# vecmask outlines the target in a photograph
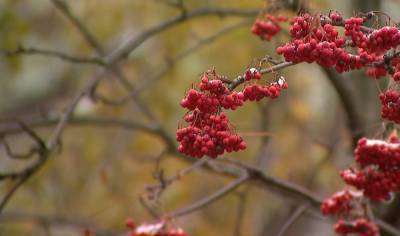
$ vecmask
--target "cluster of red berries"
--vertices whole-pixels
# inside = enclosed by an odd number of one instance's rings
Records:
[[[400,122],[400,92],[396,90],[392,89],[389,89],[382,93],[381,93],[379,97],[381,102],[382,107],[381,110],[381,117],[389,120],[399,124]]]
[[[392,193],[399,190],[399,186],[400,182],[398,178],[400,177],[400,172],[393,172],[389,171],[381,172],[383,171],[378,171],[372,168],[367,168],[363,170],[346,170],[342,171],[340,175],[346,183],[355,187],[363,191],[364,196],[365,196],[376,201],[387,201],[391,199]]]
[[[365,138],[360,139],[355,150],[355,160],[361,169],[349,169],[341,172],[341,176],[347,184],[351,185],[362,191],[365,196],[376,201],[383,201],[391,199],[391,194],[400,190],[400,143],[396,137],[392,137],[390,141],[388,142],[380,140],[369,140]]]
[[[362,236],[375,236],[379,235],[379,228],[373,223],[368,220],[364,217],[360,217],[355,220],[348,216],[357,215],[352,213],[364,211],[364,208],[362,207],[363,193],[348,190],[344,190],[336,193],[329,198],[324,201],[321,205],[321,212],[325,215],[335,215],[341,217],[349,217],[349,219],[340,218],[337,222],[333,227],[336,233],[341,235],[356,234]]]
[[[262,74],[261,73],[258,69],[254,68],[250,68],[246,70],[244,75],[245,81],[249,81],[253,79],[260,80],[262,78]]]
[[[328,22],[331,23],[335,25],[339,24],[343,22],[343,18],[341,14],[335,11],[334,11],[330,12],[330,13],[328,18],[332,21]]]
[[[374,31],[370,34],[368,35],[366,43],[366,47],[361,47],[370,52],[379,53],[385,52],[390,49],[396,47],[400,45],[400,32],[398,28],[393,26],[386,26],[384,27]],[[365,45],[360,45],[363,46]]]
[[[372,62],[376,62],[380,61],[385,63],[374,63],[376,64],[372,66],[367,68],[367,75],[376,79],[378,79],[387,75],[387,74],[391,74],[392,77],[395,82],[400,81],[400,58],[399,58],[394,55],[390,56],[386,56],[390,58],[390,63],[386,62],[385,62],[385,54],[370,54],[366,53],[364,49],[360,49],[359,51],[361,56],[363,57],[363,60]]]
[[[375,236],[379,235],[379,228],[374,224],[368,220],[364,218],[360,218],[350,222],[343,220],[339,220],[334,226],[334,228],[335,232],[341,235],[356,234],[360,236]]]
[[[384,53],[388,50],[396,47],[400,45],[400,32],[398,28],[393,26],[386,26],[368,33],[366,34],[363,33],[361,27],[367,18],[353,17],[345,20],[345,35],[350,36],[353,43],[358,47],[370,53],[374,53],[378,55]]]
[[[394,192],[400,191],[400,142],[396,135],[392,135],[388,141],[378,140],[373,140],[362,138],[358,141],[357,146],[354,152],[355,161],[359,167],[345,170],[339,174],[347,184],[356,187],[360,192],[355,192],[347,190],[340,191],[324,201],[321,205],[321,212],[325,215],[336,215],[342,217],[334,227],[336,232],[344,235],[352,233],[357,233],[361,235],[374,236],[379,234],[379,229],[371,222],[364,218],[368,215],[363,205],[364,197],[377,201],[385,201],[390,200]],[[358,219],[354,220],[354,216],[357,211]],[[347,217],[348,220],[342,219]]]
[[[206,155],[215,158],[220,155],[222,155],[225,151],[230,152],[246,149],[246,144],[239,135],[231,131],[228,117],[221,111],[221,107],[234,110],[239,106],[243,105],[244,97],[243,93],[231,92],[225,84],[220,80],[216,74],[213,74],[214,79],[210,79],[206,72],[202,77],[199,85],[200,91],[193,89],[189,90],[185,98],[181,101],[181,105],[191,111],[183,118],[187,122],[189,126],[177,130],[176,135],[176,139],[180,144],[177,151],[189,156],[200,158]]]
[[[372,62],[376,62],[383,61],[385,53],[389,50],[396,47],[400,45],[400,31],[397,27],[391,26],[386,26],[368,33],[369,34],[364,34],[361,28],[362,24],[366,21],[366,18],[353,17],[345,21],[345,35],[351,37],[353,44],[357,46],[360,55],[362,54],[367,56],[369,58],[365,61]],[[367,69],[367,75],[371,77],[378,78],[382,77],[390,73],[395,81],[400,81],[400,71],[399,58],[393,57],[389,64],[395,70],[390,70],[384,65],[378,63],[378,65],[371,67]]]
[[[273,99],[278,98],[282,89],[287,89],[288,85],[286,81],[282,80],[278,80],[278,82],[275,82],[268,85],[263,85],[255,84],[246,86],[243,91],[244,99],[244,101],[250,100],[251,101],[258,101],[264,98],[265,97],[269,97]]]
[[[393,58],[391,61],[391,65],[393,69],[393,73],[392,77],[395,82],[400,81],[400,58]]]
[[[352,17],[350,18],[345,20],[345,27],[344,25],[345,31],[345,35],[351,37],[352,42],[357,46],[361,48],[365,48],[367,45],[366,40],[367,42],[367,38],[361,30],[361,27],[367,19],[360,17]]]
[[[215,158],[225,152],[244,150],[246,145],[242,138],[237,134],[231,131],[230,124],[228,118],[221,109],[229,109],[234,110],[243,105],[244,101],[258,101],[264,97],[277,98],[280,94],[281,90],[288,88],[288,84],[282,76],[277,81],[273,82],[268,85],[250,84],[246,85],[243,91],[238,92],[230,90],[222,81],[219,76],[214,71],[209,73],[204,73],[201,78],[197,89],[193,88],[189,90],[181,102],[181,106],[188,109],[190,111],[183,117],[188,126],[178,129],[176,133],[176,139],[180,143],[178,150],[182,153],[189,156],[200,158],[204,156],[208,156]],[[251,68],[247,69],[243,77],[245,81],[256,80],[260,80],[263,74],[257,69]]]
[[[335,67],[338,72],[347,71],[351,69],[359,69],[372,60],[372,58],[364,55],[354,55],[347,51],[343,48],[346,42],[344,37],[340,37],[338,31],[331,24],[325,23],[322,28],[314,27],[315,18],[308,14],[305,14],[297,17],[293,21],[290,31],[293,41],[277,48],[277,53],[283,55],[286,61],[290,61],[295,63],[306,62],[311,63],[315,62],[325,67]]]
[[[135,225],[132,219],[130,218],[126,220],[126,225],[129,229],[130,230],[128,234],[128,236],[187,236],[187,234],[180,228],[172,228],[168,226],[166,222],[162,222],[154,224],[144,224],[137,227]]]
[[[271,40],[273,36],[280,32],[281,28],[279,24],[281,22],[287,21],[287,18],[285,17],[280,16],[266,15],[264,19],[257,19],[253,25],[251,29],[252,33],[259,36],[260,38],[264,40],[269,41]]]
[[[221,106],[226,109],[230,109],[234,110],[243,104],[243,94],[234,92],[230,92],[228,88],[224,85],[222,81],[218,79],[209,80],[208,75],[204,74],[199,85],[200,91],[194,89],[190,89],[187,93],[186,97],[181,100],[181,106],[188,109],[192,111],[197,109],[205,113],[216,113]]]
[[[379,29],[374,30],[370,32],[364,33],[363,32],[361,27],[365,22],[367,18],[354,17],[346,20],[345,23],[345,35],[350,36],[354,45],[358,47],[359,53],[369,56],[369,62],[374,62],[383,61],[385,53],[389,50],[396,47],[400,45],[400,31],[397,27],[391,26],[386,26]],[[380,65],[372,67],[367,70],[367,75],[375,78],[379,78],[385,76],[389,72],[392,76],[395,81],[400,81],[400,71],[399,58],[393,57],[389,63],[391,67],[394,67],[394,71],[388,70],[384,65]]]
[[[303,38],[308,35],[309,35],[311,28],[312,19],[313,19],[311,15],[307,14],[303,14],[305,15],[295,17],[291,22],[290,33],[291,37],[294,39],[299,39]]]
[[[378,79],[387,75],[387,70],[384,66],[380,65],[379,66],[369,67],[366,72],[367,76],[377,79]],[[400,77],[400,74],[399,75]]]
[[[346,214],[350,212],[353,208],[353,205],[356,205],[357,201],[359,201],[362,196],[361,192],[356,192],[348,190],[344,190],[335,193],[329,198],[324,201],[321,205],[320,209],[324,216],[325,215],[337,215]]]
[[[364,67],[367,67],[367,75],[376,78],[384,76],[389,72],[393,75],[393,79],[397,81],[400,80],[400,69],[391,63],[395,68],[394,72],[390,70],[382,63],[385,54],[391,49],[395,48],[400,45],[400,31],[397,27],[391,26],[386,26],[375,30],[367,28],[363,28],[363,24],[370,18],[366,17],[354,17],[344,20],[340,14],[334,12],[327,16],[321,15],[319,19],[306,13],[296,17],[291,21],[290,34],[293,41],[277,48],[277,53],[283,55],[286,61],[297,63],[306,62],[311,63],[315,62],[324,67],[334,67],[339,73]],[[344,26],[345,30],[344,35],[340,36],[334,26]],[[354,47],[357,50],[349,51],[345,48],[349,46]],[[391,61],[398,60],[394,56]],[[353,55],[353,51],[358,53]],[[351,39],[346,42],[347,38]]]
[[[356,147],[355,152],[355,160],[360,166],[362,168],[372,165],[379,167],[380,170],[400,169],[400,142],[394,137],[388,142],[381,140],[374,140],[363,138],[358,141],[357,149]]]
[[[200,158],[206,155],[215,158],[219,155],[222,155],[225,151],[229,152],[243,150],[246,148],[246,144],[239,135],[231,132],[229,126],[229,121],[226,115],[222,112],[215,114],[206,113],[196,110],[192,113],[190,113],[185,116],[185,120],[190,126],[179,129],[176,134],[176,138],[180,143],[178,150],[186,155]]]

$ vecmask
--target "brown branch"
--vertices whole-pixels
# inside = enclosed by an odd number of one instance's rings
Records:
[[[107,63],[106,56],[104,50],[94,36],[89,31],[85,25],[79,20],[77,16],[74,15],[67,4],[62,0],[51,0],[58,10],[60,10],[72,24],[76,26],[78,30],[83,36],[88,43],[97,53],[99,55],[106,59],[102,60],[105,67],[109,71],[116,77],[118,82],[128,91],[130,91],[133,89],[133,85],[129,81],[123,74],[119,68],[115,63]],[[149,119],[154,120],[155,118],[147,107],[143,105],[143,104],[137,97],[133,97],[136,99],[134,101],[139,108]],[[101,79],[98,79],[94,84],[89,90],[90,91],[89,95],[93,94],[97,86]]]
[[[51,50],[32,47],[25,47],[20,45],[17,49],[13,50],[9,50],[5,49],[0,50],[0,53],[5,55],[6,56],[10,57],[20,55],[36,55],[45,56],[49,57],[56,58],[72,63],[85,64],[93,64],[103,66],[105,65],[105,63],[101,58],[97,57],[93,57],[89,58],[73,56],[65,53],[63,52]]]
[[[73,113],[80,100],[86,95],[88,95],[88,94],[92,87],[96,85],[98,81],[102,80],[100,75],[95,75],[95,76],[91,78],[91,80],[87,82],[85,86],[76,94],[74,98],[67,107],[67,108],[63,114],[62,114],[54,131],[50,137],[47,143],[47,148],[51,151],[58,142],[59,142],[65,127],[72,116]]]
[[[133,121],[112,119],[104,118],[83,118],[73,117],[68,123],[74,126],[100,126],[104,128],[111,127],[121,128],[128,129],[144,131],[145,132],[158,134],[156,126],[146,125]],[[30,121],[26,121],[25,124],[33,128],[45,128],[56,125],[60,119],[54,118],[53,119]],[[14,125],[10,125],[5,127],[0,128],[0,135],[5,135],[22,133],[24,131],[18,126]]]
[[[202,199],[189,206],[171,213],[167,215],[172,218],[176,218],[184,216],[205,207],[226,195],[230,193],[249,179],[249,177],[247,174],[243,174],[242,176],[238,178],[234,181],[213,193]]]
[[[85,118],[73,117],[69,120],[69,124],[75,126],[100,126],[104,128],[110,127],[111,128],[121,128],[133,130],[137,130],[145,132],[159,136],[165,142],[170,153],[177,153],[175,139],[172,137],[163,129],[157,124],[153,124],[147,125],[143,124],[133,121],[123,120],[104,118]],[[44,128],[52,126],[57,125],[59,121],[59,118],[53,118],[53,119],[30,121],[26,121],[25,124],[33,128]],[[0,135],[6,135],[22,133],[23,132],[22,128],[12,124],[7,126],[0,128]]]
[[[86,27],[72,12],[67,4],[62,0],[50,0],[64,16],[76,27],[83,37],[93,49],[95,49],[98,54],[102,56],[104,55],[104,51],[101,46],[92,34]]]
[[[19,172],[5,174],[1,175],[0,180],[7,178],[16,179],[16,181],[12,187],[6,192],[5,196],[1,199],[0,204],[0,214],[5,206],[9,201],[18,188],[22,186],[33,174],[39,170],[46,161],[49,153],[47,148],[44,143],[36,133],[23,123],[19,121],[20,128],[32,138],[37,144],[38,150],[37,148],[38,159],[31,165]]]
[[[295,210],[285,222],[284,224],[278,233],[277,236],[284,236],[288,229],[295,223],[297,219],[303,215],[307,209],[309,207],[307,203],[296,208]]]
[[[11,188],[7,191],[5,195],[2,199],[0,203],[0,213],[2,212],[5,206],[10,200],[13,195],[22,184],[25,183],[26,179],[27,181],[29,177],[29,175],[25,175],[22,177],[21,178],[19,174],[16,178],[18,177],[17,181],[15,182]]]
[[[138,199],[140,204],[141,204],[153,218],[159,220],[160,218],[160,213],[156,210],[158,209],[155,209],[151,206],[148,205],[144,197],[144,195],[140,195]]]
[[[107,98],[99,94],[94,95],[98,99],[105,104],[110,105],[120,105],[124,104],[129,101],[129,100],[138,96],[140,92],[144,91],[154,84],[157,81],[164,77],[169,71],[173,69],[173,66],[177,64],[181,60],[185,58],[203,47],[208,44],[234,30],[240,27],[247,25],[250,21],[245,20],[245,21],[227,27],[209,36],[202,39],[194,45],[184,50],[177,54],[174,58],[167,60],[167,65],[161,70],[149,78],[145,80],[135,88],[129,92],[129,94],[123,97],[112,99]]]
[[[240,236],[242,231],[242,226],[244,218],[245,219],[244,217],[246,205],[247,195],[248,197],[249,188],[247,188],[244,192],[238,193],[238,198],[237,213],[235,221],[234,226],[233,236]]]
[[[282,63],[260,70],[260,73],[263,74],[267,74],[273,72],[278,71],[285,68],[296,64],[292,62],[282,62]],[[231,91],[235,89],[236,87],[245,82],[245,79],[243,75],[240,75],[235,79],[229,82],[228,86]]]
[[[35,154],[39,154],[39,159],[31,165],[21,171],[16,172],[12,172],[5,174],[0,174],[0,181],[6,179],[16,180],[20,179],[21,180],[25,178],[30,176],[38,167],[39,163],[42,159],[46,158],[47,150],[45,144],[41,138],[29,127],[20,120],[16,121],[18,130],[28,135],[37,145],[27,154],[16,154],[12,153],[11,149],[8,144],[4,139],[2,144],[5,145],[6,152],[14,158],[29,158]],[[13,187],[0,204],[0,213],[3,206],[5,199],[9,198],[15,190],[14,191]],[[18,180],[14,188],[17,188],[20,184]],[[5,134],[1,134],[0,136],[4,137]]]
[[[33,147],[26,153],[14,153],[11,148],[7,141],[5,140],[1,140],[1,142],[8,156],[9,157],[13,159],[23,159],[25,160],[31,158],[36,152],[37,154],[37,148]]]
[[[250,9],[242,10],[244,9],[216,8],[202,8],[176,16],[157,25],[146,30],[137,36],[132,37],[126,40],[126,42],[121,44],[121,46],[112,52],[107,58],[108,63],[114,63],[121,60],[125,58],[134,50],[147,40],[155,35],[160,33],[172,27],[190,19],[207,16],[216,16],[223,17],[227,16],[248,17],[253,17],[257,15],[259,11],[258,9]]]

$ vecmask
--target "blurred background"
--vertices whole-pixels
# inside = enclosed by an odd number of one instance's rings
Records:
[[[337,10],[347,17],[359,12],[375,10],[387,13],[395,22],[399,20],[400,1],[392,0],[312,0],[308,1],[214,0],[184,0],[183,5],[187,14],[200,9],[233,9],[241,14],[209,14],[187,19],[147,38],[124,60],[119,63],[119,68],[133,87],[135,98],[124,101],[128,93],[112,73],[105,73],[96,90],[97,97],[84,96],[77,105],[73,118],[62,135],[62,143],[40,170],[18,189],[0,214],[0,235],[83,235],[86,229],[101,235],[120,235],[126,232],[124,222],[127,217],[132,217],[136,223],[155,221],[139,200],[139,196],[146,196],[148,187],[158,183],[157,175],[173,176],[191,164],[193,158],[180,156],[171,150],[171,139],[176,146],[175,132],[186,111],[179,106],[179,102],[201,73],[215,67],[218,73],[234,78],[266,55],[281,60],[274,52],[275,48],[288,40],[286,24],[282,33],[269,42],[262,41],[249,31],[259,11],[270,4],[280,4],[282,9],[272,12],[290,17],[304,7],[315,13],[328,14],[330,10]],[[103,61],[98,60],[123,45],[125,41],[181,14],[183,8],[171,0],[82,0],[78,1],[24,0],[1,0],[0,5],[0,116],[2,121],[0,128],[3,144],[0,148],[0,174],[20,170],[32,163],[32,159],[15,159],[7,151],[7,147],[14,153],[28,153],[33,141],[23,132],[4,133],[16,127],[12,120],[18,118],[34,129],[44,140],[50,138],[55,127],[56,120],[86,83],[101,70]],[[379,113],[378,87],[375,81],[366,77],[364,70],[339,75],[316,65],[302,64],[279,71],[289,82],[289,89],[277,100],[248,103],[236,111],[228,113],[236,131],[244,137],[248,147],[245,151],[224,155],[229,158],[260,167],[269,175],[301,185],[321,197],[326,197],[344,186],[338,174],[340,170],[352,164],[353,139],[360,136],[379,137],[382,133],[382,123]],[[275,236],[299,203],[278,193],[257,185],[246,184],[223,198],[200,210],[174,220],[174,224],[184,228],[191,236],[236,235]],[[185,207],[219,189],[232,180],[216,173],[198,168],[167,187],[159,199],[158,208],[163,214]],[[297,220],[285,235],[332,235],[331,221],[309,211]],[[400,208],[398,203],[381,206],[377,211],[382,217],[393,224],[398,223]],[[15,182],[7,178],[0,183],[0,196],[4,197]],[[51,55],[50,51],[80,59],[79,63]],[[80,22],[96,42],[90,42],[74,19]],[[139,128],[137,124],[157,128],[155,132]],[[265,80],[273,80],[272,75],[266,75]],[[379,84],[382,88],[386,82],[384,78]],[[112,120],[126,122],[116,124]],[[337,88],[346,93],[339,94]],[[120,101],[115,104],[108,100]]]

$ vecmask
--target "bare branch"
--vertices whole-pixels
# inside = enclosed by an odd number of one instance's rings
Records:
[[[70,125],[79,126],[100,126],[105,128],[110,127],[114,127],[127,129],[138,130],[151,133],[157,133],[157,126],[146,125],[133,121],[112,119],[102,118],[82,118],[74,117],[69,121]],[[44,128],[53,126],[57,124],[59,119],[55,118],[51,119],[32,121],[26,121],[26,125],[28,125],[33,128]],[[11,125],[0,129],[0,135],[18,134],[24,131],[19,127],[14,125]]]
[[[168,60],[166,66],[160,71],[149,78],[145,80],[134,89],[130,91],[130,93],[126,96],[112,100],[98,94],[95,95],[100,101],[108,105],[120,105],[124,104],[129,101],[129,100],[138,96],[140,92],[144,91],[154,84],[157,81],[164,77],[173,67],[179,61],[191,55],[206,45],[234,30],[246,25],[250,23],[250,21],[246,20],[227,27],[203,39],[199,40],[199,42],[177,54],[174,58]]]
[[[178,180],[181,180],[184,176],[188,174],[194,170],[199,168],[203,166],[205,163],[209,161],[208,157],[202,159],[195,162],[191,165],[180,171],[177,175],[169,177],[169,178],[164,177],[164,172],[159,170],[155,173],[157,173],[156,177],[159,182],[158,184],[147,186],[146,187],[148,194],[153,201],[158,201],[161,196],[161,195],[167,188],[169,186],[173,183]],[[165,154],[165,152],[162,153]]]
[[[108,64],[113,63],[125,58],[134,50],[138,47],[144,42],[155,35],[160,33],[174,26],[190,19],[212,15],[222,17],[228,16],[247,17],[253,17],[257,15],[259,11],[258,9],[250,9],[244,10],[240,9],[218,8],[202,8],[176,16],[157,25],[145,31],[137,36],[134,36],[130,38],[118,48],[111,53],[107,58]]]
[[[51,50],[32,47],[25,47],[20,45],[17,49],[13,50],[8,50],[4,49],[0,50],[0,53],[3,54],[8,57],[20,55],[38,55],[56,58],[72,63],[85,64],[93,64],[103,66],[105,65],[105,63],[101,58],[97,57],[86,58],[69,55],[63,52]]]
[[[239,201],[237,207],[237,213],[234,226],[233,236],[240,236],[241,234],[243,221],[245,212],[247,196],[248,196],[249,188],[246,188],[246,190],[244,192],[238,193],[238,199]]]
[[[147,203],[143,194],[139,196],[139,202],[147,211],[153,218],[158,220],[160,217],[160,213],[155,209],[149,205]]]
[[[104,55],[104,52],[101,46],[98,42],[93,36],[92,34],[86,27],[72,12],[67,4],[62,0],[51,0],[53,4],[57,7],[57,9],[65,15],[65,16],[78,30],[91,47],[95,49],[98,54],[102,56]]]
[[[36,148],[32,148],[26,153],[14,153],[11,148],[7,141],[3,139],[1,142],[4,147],[6,152],[8,156],[9,157],[13,159],[28,159],[32,157],[37,151],[37,149]]]
[[[6,193],[4,197],[1,199],[0,204],[0,213],[2,212],[4,208],[18,188],[22,186],[22,184],[26,182],[27,181],[29,177],[33,172],[30,172],[30,174],[23,175],[21,178],[20,175],[16,176],[17,179],[17,177],[19,178],[13,185]]]
[[[295,222],[298,218],[302,216],[302,215],[307,209],[309,207],[308,204],[303,204],[295,209],[295,210],[291,215],[285,222],[285,223],[277,235],[278,236],[284,236],[286,232]]]
[[[227,185],[215,192],[202,199],[187,207],[168,214],[170,218],[177,218],[186,215],[203,208],[231,192],[249,179],[249,175],[245,174],[244,175],[238,178],[234,181],[228,185]]]

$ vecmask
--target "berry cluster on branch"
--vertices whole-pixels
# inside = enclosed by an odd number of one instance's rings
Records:
[[[181,102],[181,106],[188,109],[188,113],[184,116],[184,121],[189,125],[178,129],[176,133],[176,139],[180,143],[178,150],[182,153],[189,156],[200,158],[204,156],[217,157],[225,152],[244,150],[246,145],[241,136],[234,132],[227,116],[222,110],[234,110],[243,105],[245,101],[258,101],[265,97],[276,98],[280,95],[281,90],[289,88],[283,76],[269,84],[257,84],[249,81],[257,81],[261,79],[262,75],[258,69],[254,68],[250,68],[245,71],[243,77],[247,84],[245,86],[243,90],[239,92],[233,91],[221,80],[225,77],[216,74],[215,70],[204,73],[201,77],[198,86],[189,90]]]
[[[356,150],[355,148],[355,160],[359,167],[358,169],[349,169],[340,173],[346,183],[355,187],[358,189],[363,191],[364,196],[376,201],[383,201],[390,200],[392,193],[400,190],[400,141],[396,138],[391,138],[388,142],[380,140],[371,140],[364,138],[359,140]]]
[[[348,169],[341,172],[340,175],[347,184],[358,189],[358,192],[344,190],[336,193],[321,204],[321,212],[325,215],[335,215],[341,217],[334,227],[335,231],[340,234],[345,235],[352,233],[358,233],[359,235],[374,236],[379,235],[379,230],[369,218],[370,217],[366,209],[366,199],[370,199],[378,202],[389,201],[394,193],[400,191],[400,142],[397,136],[392,136],[388,141],[368,139],[364,138],[360,139],[354,152],[355,161],[358,167]]]
[[[385,119],[387,119],[394,122],[398,124],[400,123],[400,92],[396,90],[392,89],[388,89],[387,91],[381,93],[379,99],[380,97],[381,105],[382,105],[381,112],[381,117]]]
[[[281,30],[280,22],[285,22],[289,19],[286,18],[288,17],[268,15],[269,14],[265,15],[263,19],[257,19],[253,25],[251,29],[252,33],[259,36],[260,38],[264,40],[269,41],[273,38],[272,37],[279,33]]]
[[[334,229],[337,233],[342,235],[355,234],[361,236],[369,236],[378,235],[379,233],[379,229],[377,226],[366,219],[362,218],[351,221],[340,220],[334,225]]]

